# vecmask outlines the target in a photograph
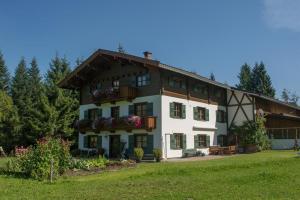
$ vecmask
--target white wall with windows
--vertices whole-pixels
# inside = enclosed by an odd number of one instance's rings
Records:
[[[177,149],[171,148],[172,136],[173,134],[180,133],[185,135],[186,145],[186,149],[194,149],[194,136],[198,134],[202,134],[207,135],[210,137],[209,145],[208,146],[217,145],[217,135],[227,135],[227,123],[218,123],[216,116],[217,110],[221,110],[226,111],[226,107],[210,104],[172,97],[163,95],[161,98],[161,106],[162,120],[161,129],[163,144],[163,158],[173,158],[182,156],[182,149]],[[194,107],[199,107],[204,108],[208,111],[209,119],[203,120],[194,120]],[[175,114],[178,112],[176,106],[173,108],[175,109],[174,114],[170,114],[170,107],[174,107],[172,103],[177,103],[184,105],[185,111],[182,116]],[[202,148],[198,150],[200,150],[207,154],[208,154],[208,148]]]

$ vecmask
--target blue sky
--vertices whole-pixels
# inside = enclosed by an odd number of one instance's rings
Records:
[[[246,62],[252,65],[257,61],[263,61],[266,65],[277,91],[277,97],[283,88],[287,88],[300,94],[300,86],[299,82],[300,72],[300,0],[227,0],[185,1],[175,0],[163,1],[159,0],[99,1],[88,0],[84,1],[65,1],[61,0],[43,1],[26,0],[26,1],[9,0],[0,2],[0,48],[5,57],[7,64],[12,74],[22,55],[29,61],[34,55],[37,59],[41,70],[44,74],[49,66],[50,59],[58,52],[61,56],[65,55],[73,65],[76,58],[81,57],[85,58],[98,48],[116,50],[120,42],[128,53],[142,56],[142,52],[146,50],[153,52],[153,57],[164,63],[184,68],[206,76],[213,72],[218,81],[234,85],[237,81],[237,75],[242,64]]]

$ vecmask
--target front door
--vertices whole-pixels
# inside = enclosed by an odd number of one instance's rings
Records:
[[[110,139],[109,154],[110,158],[116,158],[120,157],[120,135],[110,135]]]

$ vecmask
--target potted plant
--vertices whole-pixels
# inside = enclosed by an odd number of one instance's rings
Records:
[[[137,163],[141,162],[142,159],[144,155],[144,152],[142,148],[134,148],[134,155],[136,159],[136,162],[139,162]]]
[[[156,162],[160,162],[162,158],[162,153],[161,149],[154,149],[153,151],[154,157],[156,161]]]

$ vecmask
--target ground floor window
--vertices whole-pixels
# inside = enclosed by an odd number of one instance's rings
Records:
[[[86,135],[88,136],[84,136],[84,148],[97,148],[98,146],[97,147],[98,143],[98,136],[96,135]]]
[[[146,148],[147,146],[147,135],[136,135],[135,138],[135,147],[140,148]]]
[[[199,135],[195,135],[194,138],[194,142],[195,148],[204,148],[209,146],[208,144],[207,137],[210,137],[204,134],[197,134]]]
[[[186,136],[182,133],[175,133],[171,135],[170,136],[170,145],[171,149],[184,149],[186,145]]]

